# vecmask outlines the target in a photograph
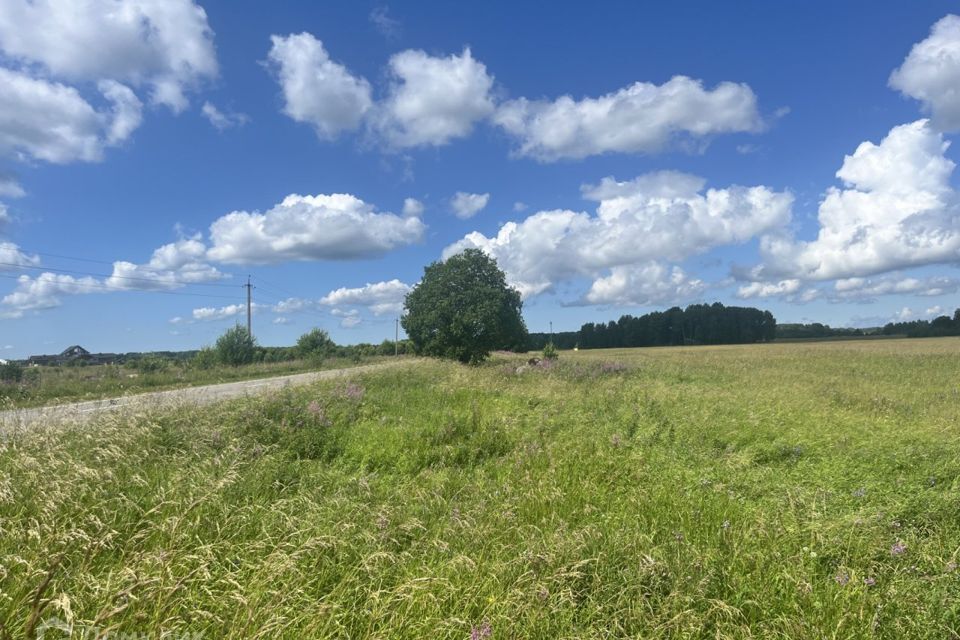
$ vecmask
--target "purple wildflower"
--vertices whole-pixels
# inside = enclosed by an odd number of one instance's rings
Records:
[[[876,585],[876,580],[872,577],[867,577],[863,579],[863,581],[864,585],[868,587],[872,587]]]
[[[600,369],[601,373],[615,373],[624,371],[627,367],[621,363],[617,362],[605,362],[600,365]]]
[[[845,586],[849,583],[850,579],[849,574],[845,573],[838,573],[833,579],[841,586]]]
[[[892,556],[897,556],[902,554],[907,551],[907,546],[902,542],[898,540],[895,544],[891,547],[890,552]]]
[[[862,487],[857,489],[852,492],[853,497],[861,498],[865,496],[866,494],[866,489]]]
[[[344,398],[353,401],[358,402],[362,400],[364,395],[365,389],[360,385],[351,382],[345,385],[342,389],[340,395]]]
[[[329,419],[326,415],[324,407],[316,401],[311,401],[307,407],[307,411],[314,416],[318,424],[322,426],[330,426],[331,423]]]
[[[483,621],[479,627],[475,626],[472,627],[470,636],[470,640],[485,640],[492,637],[492,628],[488,621]]]

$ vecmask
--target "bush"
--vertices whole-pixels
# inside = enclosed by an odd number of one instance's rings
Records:
[[[214,348],[218,362],[230,366],[239,366],[253,362],[256,349],[256,342],[246,329],[238,324],[219,337]]]
[[[170,363],[167,359],[154,355],[148,355],[136,360],[132,363],[134,368],[141,373],[160,373],[166,371],[169,367]]]
[[[302,358],[321,361],[330,355],[336,347],[326,331],[318,328],[315,328],[310,331],[300,336],[297,341],[296,348],[297,355]]]
[[[197,369],[206,370],[214,368],[218,363],[217,353],[211,347],[204,347],[197,352],[192,361],[192,363]]]
[[[8,362],[0,365],[0,382],[13,383],[19,383],[22,379],[24,370],[22,366],[15,362]]]
[[[547,360],[554,360],[558,358],[558,352],[555,346],[552,341],[547,343],[544,347],[543,352],[543,358]]]
[[[40,385],[42,376],[40,368],[36,367],[30,367],[23,370],[22,374],[21,385],[25,388],[38,388]]]

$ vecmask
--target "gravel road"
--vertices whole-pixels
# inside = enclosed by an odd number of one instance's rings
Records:
[[[201,405],[232,398],[260,394],[290,386],[304,385],[320,380],[350,376],[383,369],[413,364],[414,360],[407,359],[397,362],[391,362],[260,379],[191,387],[75,403],[35,408],[19,409],[0,412],[0,428],[25,428],[38,424],[47,424],[68,420],[74,422],[86,420],[104,412],[131,409],[141,410],[160,407],[187,404]]]

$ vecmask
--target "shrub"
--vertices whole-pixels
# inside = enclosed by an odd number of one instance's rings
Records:
[[[336,346],[326,331],[318,328],[315,328],[310,331],[300,336],[297,341],[296,348],[297,355],[302,358],[321,361],[327,357],[332,353]]]
[[[231,366],[239,366],[253,362],[257,344],[254,338],[248,333],[247,329],[238,324],[225,332],[218,339],[214,348],[219,363]]]
[[[42,376],[40,368],[36,367],[28,367],[22,371],[21,385],[26,388],[36,388],[40,386]]]
[[[543,351],[543,358],[547,360],[554,360],[558,358],[558,352],[555,346],[552,341],[545,344]]]
[[[14,383],[18,383],[22,380],[24,368],[19,364],[15,362],[8,362],[0,365],[0,382]]]
[[[134,368],[141,373],[160,373],[166,371],[169,367],[170,361],[162,357],[154,355],[147,355],[133,362]]]
[[[193,366],[199,369],[204,370],[214,368],[217,364],[218,359],[216,351],[209,347],[204,347],[197,352],[192,361]]]

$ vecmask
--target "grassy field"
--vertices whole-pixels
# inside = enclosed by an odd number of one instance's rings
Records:
[[[54,427],[7,436],[0,446],[0,639],[34,637],[39,629],[72,625],[78,638],[113,633],[222,638],[957,638],[960,624],[960,339],[947,339],[567,352],[552,366],[530,366],[501,356],[478,368],[432,362],[215,407],[136,416],[107,416],[86,427]]]
[[[24,383],[0,383],[0,410],[94,400],[160,390],[270,377],[311,371],[344,368],[357,365],[357,360],[345,358],[331,358],[321,361],[303,359],[272,363],[257,363],[235,367],[220,365],[205,369],[194,366],[190,361],[180,362],[159,361],[162,367],[153,371],[138,369],[135,365],[55,366],[28,367]],[[385,361],[385,357],[369,356],[362,359],[363,364]]]

